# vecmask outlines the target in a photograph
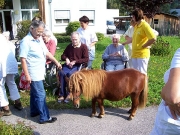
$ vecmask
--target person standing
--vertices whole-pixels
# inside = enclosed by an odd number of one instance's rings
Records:
[[[126,31],[124,35],[125,35],[125,40],[127,41],[121,44],[124,45],[128,44],[128,51],[129,59],[128,64],[129,62],[129,67],[132,68],[132,63],[131,59],[132,51],[132,39],[134,31],[134,27],[136,24],[137,23],[133,20],[131,20],[130,25],[130,26],[127,31]]]
[[[14,52],[11,44],[9,44],[9,38],[5,37],[8,35],[8,31],[5,35],[5,32],[2,36],[2,34],[0,34],[0,40],[1,42],[0,49],[1,47],[0,52],[0,116],[8,116],[12,114],[9,107],[9,103],[6,92],[5,83],[7,84],[10,93],[10,97],[14,102],[14,107],[19,110],[22,110],[23,108],[21,104],[20,97],[20,95],[18,91],[17,86],[14,80],[15,74],[19,73],[18,72],[18,67],[17,62],[15,58]]]
[[[180,47],[175,53],[171,62],[171,65],[169,69],[165,72],[164,77],[165,86],[162,89],[161,94],[162,100],[158,108],[158,109],[155,120],[154,126],[150,134],[151,135],[179,135],[180,133]]]
[[[61,68],[61,65],[59,63],[52,55],[48,50],[43,41],[41,37],[44,31],[45,25],[42,21],[33,20],[31,24],[29,29],[29,33],[21,40],[20,45],[20,56],[23,72],[24,70],[25,77],[29,84],[30,82],[30,84],[31,89],[30,94],[30,116],[33,117],[40,115],[40,118],[39,123],[41,124],[48,123],[52,123],[56,121],[58,119],[55,117],[50,117],[46,102],[46,92],[45,92],[43,83],[44,77],[45,65],[46,61],[46,57],[53,61],[57,66],[59,68]]]
[[[86,46],[87,44],[89,55],[88,68],[91,69],[92,69],[93,60],[95,59],[95,45],[98,40],[98,39],[95,32],[91,29],[90,29],[88,25],[89,23],[89,18],[87,16],[83,16],[79,19],[81,27],[77,29],[77,31],[80,35],[81,39],[81,43],[85,44]]]
[[[132,67],[136,69],[145,74],[147,74],[148,62],[149,62],[150,54],[150,46],[156,41],[156,37],[152,29],[149,24],[145,21],[143,15],[143,11],[140,9],[135,9],[132,13],[132,20],[136,22],[137,23],[134,28],[134,31],[132,43]]]

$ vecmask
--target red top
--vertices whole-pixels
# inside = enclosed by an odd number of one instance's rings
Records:
[[[50,53],[54,56],[56,51],[56,45],[54,40],[51,39],[46,43],[45,44]],[[47,59],[46,62],[47,63],[51,63],[51,60]]]

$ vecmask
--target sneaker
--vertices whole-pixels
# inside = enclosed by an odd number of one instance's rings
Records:
[[[64,101],[66,103],[70,102],[71,98],[70,100],[70,95],[68,95]]]
[[[50,119],[49,120],[40,122],[40,124],[51,123],[55,122],[57,119],[56,117],[50,117]]]
[[[59,96],[61,97],[58,97],[58,102],[60,103],[64,101],[64,97],[63,96]]]
[[[14,106],[16,109],[21,110],[23,109],[22,105],[19,101],[19,103],[15,103]]]
[[[2,108],[0,111],[0,117],[5,116],[10,116],[12,113],[9,108],[9,110],[6,110]]]

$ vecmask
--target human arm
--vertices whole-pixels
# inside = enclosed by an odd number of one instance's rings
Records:
[[[165,75],[165,81],[166,83],[162,90],[161,95],[162,98],[166,103],[168,105],[172,115],[175,120],[177,118],[175,114],[179,115],[180,116],[178,112],[180,111],[179,103],[180,101],[180,49],[178,49],[174,55],[174,56],[171,63],[171,67],[170,71],[168,70]]]
[[[146,48],[152,45],[156,40],[155,38],[151,38],[153,39],[149,39],[142,47],[142,48]]]
[[[31,83],[31,78],[29,74],[27,65],[26,60],[26,58],[21,57],[20,59],[21,61],[22,69],[24,72],[26,80],[28,83]]]
[[[142,45],[142,48],[147,48],[151,46],[156,40],[156,36],[152,29],[149,25],[149,24],[146,23],[143,27],[145,33],[144,33],[147,38],[148,38],[147,42]]]
[[[129,37],[127,34],[125,37],[126,41],[120,44],[124,45],[132,43],[132,37]]]
[[[177,118],[176,114],[180,116],[180,68],[174,68],[170,70],[170,73],[168,81],[163,88],[161,92],[161,96],[162,98],[166,103],[169,107],[171,113],[174,119],[178,119]]]
[[[52,60],[56,65],[59,70],[60,68],[61,70],[62,66],[55,58],[50,52],[47,52],[46,55],[47,58],[48,56],[48,59]]]

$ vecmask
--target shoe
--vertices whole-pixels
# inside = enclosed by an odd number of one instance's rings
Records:
[[[18,91],[23,93],[27,91],[24,89],[18,89],[20,90]]]
[[[1,108],[0,113],[0,117],[5,116],[10,116],[12,113],[9,108],[9,110],[4,110],[6,109]]]
[[[29,116],[34,117],[35,117],[39,115],[40,114],[32,114]]]
[[[21,110],[23,109],[22,105],[19,101],[19,103],[15,103],[14,106],[16,109]]]
[[[51,123],[55,122],[57,119],[56,117],[50,117],[50,119],[46,121],[40,122],[40,124]]]
[[[61,97],[58,97],[58,102],[60,103],[64,101],[64,97],[63,96],[59,96]]]
[[[70,102],[71,98],[70,100],[70,95],[68,95],[64,101],[66,103]]]

